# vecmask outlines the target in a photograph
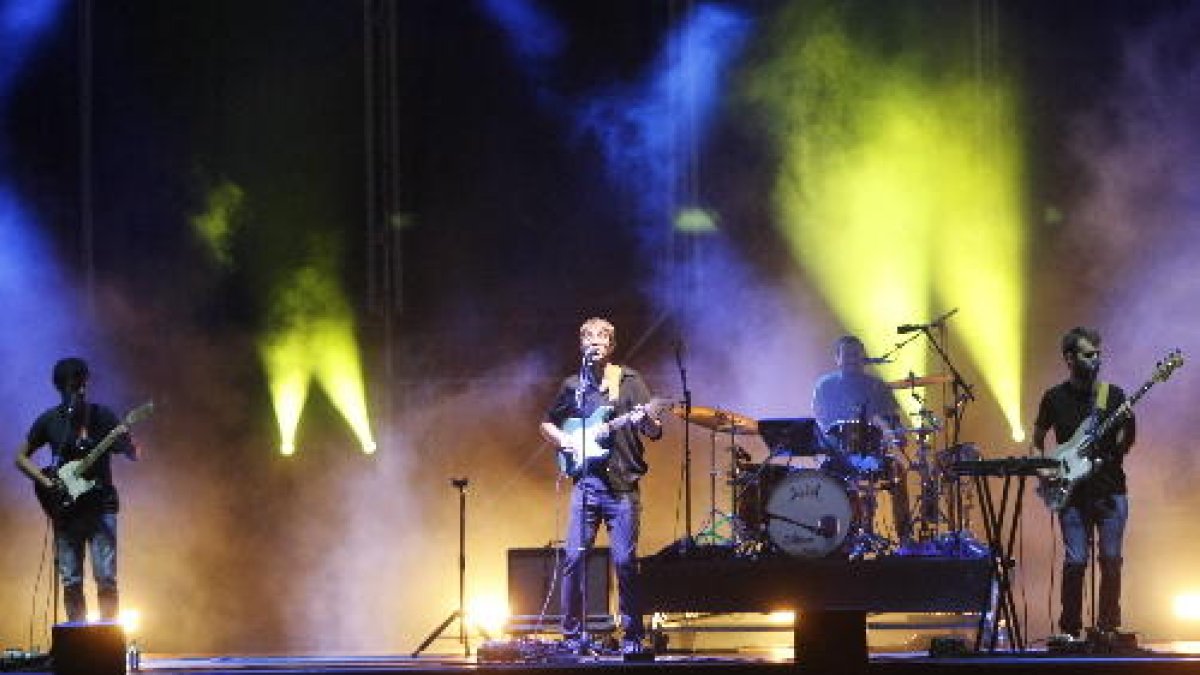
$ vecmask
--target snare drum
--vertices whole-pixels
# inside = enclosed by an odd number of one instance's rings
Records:
[[[822,557],[837,551],[844,541],[853,521],[854,511],[851,498],[842,481],[816,470],[806,469],[791,471],[776,485],[767,499],[764,514],[768,538],[776,546],[789,555],[809,558]]]

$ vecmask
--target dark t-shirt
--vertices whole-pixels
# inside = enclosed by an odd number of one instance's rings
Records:
[[[28,431],[27,440],[31,449],[36,450],[45,445],[50,447],[53,457],[53,464],[56,468],[66,462],[83,458],[101,440],[120,423],[119,417],[109,408],[94,403],[87,405],[82,420],[71,421],[65,406],[60,405],[47,410],[38,417]],[[119,496],[113,483],[110,459],[112,452],[131,453],[133,448],[129,434],[123,434],[116,440],[111,448],[96,462],[88,473],[88,477],[97,479],[100,486],[97,499],[84,502],[80,505],[94,504],[106,512],[116,513],[119,509]],[[86,429],[86,435],[79,434],[78,425]]]
[[[578,375],[572,375],[564,379],[555,398],[546,413],[546,420],[559,427],[570,417],[588,417],[600,406],[613,405],[612,417],[629,412],[637,405],[648,403],[651,399],[649,391],[638,371],[623,366],[618,399],[615,405],[596,386],[590,386],[585,390],[582,407],[577,405],[576,394],[580,379]],[[609,456],[602,462],[589,463],[587,473],[603,477],[611,489],[618,491],[628,491],[636,489],[638,479],[649,469],[644,457],[644,448],[635,425],[626,425],[613,431]]]
[[[1073,497],[1083,500],[1102,498],[1110,494],[1126,494],[1126,478],[1123,468],[1123,458],[1134,441],[1136,424],[1132,413],[1125,421],[1118,424],[1093,446],[1092,453],[1105,460],[1094,473],[1080,483]],[[1060,444],[1068,441],[1094,408],[1095,388],[1080,389],[1066,381],[1046,391],[1041,401],[1035,427],[1053,430],[1056,442]],[[1110,385],[1103,417],[1112,413],[1126,401],[1126,395],[1122,389],[1114,385]],[[1125,436],[1120,447],[1116,442],[1117,432],[1125,428]]]

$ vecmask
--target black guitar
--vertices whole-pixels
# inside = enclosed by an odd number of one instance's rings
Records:
[[[54,520],[69,514],[81,504],[93,498],[97,494],[98,480],[94,477],[88,477],[87,473],[92,467],[111,447],[120,436],[128,431],[132,425],[145,419],[153,412],[154,402],[148,402],[127,413],[125,419],[107,434],[81,459],[66,462],[58,467],[44,467],[42,472],[55,483],[53,488],[44,487],[40,482],[35,483],[35,493],[45,513]]]

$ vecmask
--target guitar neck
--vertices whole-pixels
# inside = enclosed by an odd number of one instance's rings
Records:
[[[1133,406],[1154,386],[1155,380],[1151,379],[1145,383],[1112,414],[1105,418],[1093,434],[1093,438],[1098,439],[1109,433],[1116,424],[1124,420],[1132,411]]]
[[[662,401],[655,399],[640,408],[622,414],[604,423],[604,428],[606,432],[610,432],[614,430],[630,423],[635,415],[640,413],[649,414],[649,411],[662,406]]]
[[[123,424],[116,427],[107,434],[80,462],[77,473],[82,474],[89,470],[94,464],[115,442],[119,436],[127,430]]]

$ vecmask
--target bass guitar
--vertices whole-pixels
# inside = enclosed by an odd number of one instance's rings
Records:
[[[1095,472],[1105,460],[1094,452],[1095,444],[1129,416],[1134,406],[1156,383],[1164,381],[1185,362],[1181,350],[1177,349],[1172,351],[1161,361],[1157,363],[1150,379],[1146,382],[1116,410],[1101,420],[1101,411],[1094,411],[1079,427],[1069,440],[1055,448],[1050,457],[1056,462],[1055,467],[1043,473],[1037,491],[1048,507],[1057,512],[1064,508],[1080,482]]]
[[[56,519],[68,514],[80,502],[88,497],[98,486],[98,479],[87,477],[87,472],[112,446],[119,437],[128,431],[131,426],[149,417],[153,413],[154,405],[152,400],[128,412],[123,421],[106,434],[83,458],[66,462],[60,466],[43,468],[43,473],[54,482],[54,487],[49,488],[35,482],[35,494],[47,516]]]
[[[608,420],[614,409],[613,406],[600,406],[588,417],[572,417],[564,421],[560,428],[561,432],[568,436],[569,442],[557,451],[558,468],[563,474],[576,478],[580,477],[588,463],[605,459],[609,454],[611,433],[622,427],[639,422],[648,415],[656,416],[658,412],[672,405],[672,400],[655,398],[648,403],[637,406],[628,412]]]

